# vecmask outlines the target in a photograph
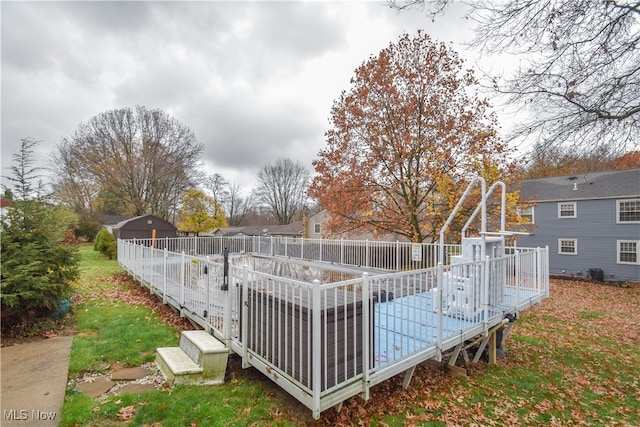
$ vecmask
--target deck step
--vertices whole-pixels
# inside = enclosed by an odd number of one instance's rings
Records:
[[[165,378],[171,385],[176,384],[220,384],[224,382],[229,349],[222,343],[205,331],[183,331],[180,340],[180,347],[166,347],[157,349],[156,363]]]
[[[180,348],[196,363],[201,366],[207,363],[203,360],[209,355],[213,354],[228,353],[228,350],[224,344],[205,331],[199,330],[192,331],[184,331],[181,333],[180,344]]]

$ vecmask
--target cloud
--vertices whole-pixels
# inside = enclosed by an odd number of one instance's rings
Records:
[[[400,14],[389,9],[383,2],[2,2],[2,171],[4,176],[22,137],[33,137],[43,141],[38,160],[43,160],[61,138],[71,136],[79,124],[104,111],[139,105],[163,110],[191,128],[205,147],[202,159],[208,173],[220,173],[230,180],[249,186],[259,169],[282,156],[302,161],[311,171],[311,163],[323,145],[332,103],[349,85],[354,69],[370,56],[376,54],[405,31],[413,32],[421,26],[444,35],[444,40],[463,34],[454,28],[431,23],[418,12]]]

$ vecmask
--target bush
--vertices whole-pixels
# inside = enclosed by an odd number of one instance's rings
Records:
[[[85,241],[92,241],[96,236],[102,228],[102,225],[98,219],[86,214],[80,216],[76,230],[75,228],[75,233],[78,238]]]
[[[110,259],[112,259],[116,256],[117,252],[117,242],[114,236],[108,230],[103,228],[103,229],[99,231],[96,237],[94,245],[94,250],[98,251]]]
[[[72,285],[79,275],[79,256],[77,248],[64,242],[65,225],[59,219],[64,217],[62,209],[36,201],[15,201],[8,215],[2,222],[1,293],[0,292],[2,330],[8,330],[19,324],[27,322],[31,324],[40,319],[47,318],[56,313],[62,301],[69,298],[72,293]]]

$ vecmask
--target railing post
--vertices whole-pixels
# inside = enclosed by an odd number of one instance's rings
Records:
[[[549,286],[549,246],[545,246],[542,261],[544,265],[543,271],[544,277],[544,295],[547,299],[549,296],[549,291],[550,293]]]
[[[307,239],[303,238],[301,242],[301,247],[300,258],[301,260],[304,259],[304,249],[305,241],[309,239]]]
[[[396,261],[394,270],[396,271],[400,271],[400,244],[398,240],[396,240]]]
[[[274,236],[270,236],[270,255],[273,256],[274,256]]]
[[[443,298],[444,278],[443,265],[442,261],[438,262],[437,275],[437,303],[438,309],[437,332],[437,347],[438,352],[436,360],[441,362],[442,355],[443,333]]]
[[[232,292],[233,288],[229,284],[227,291],[225,291],[224,305],[224,334],[227,348],[231,348],[232,334],[232,302],[233,304]]]
[[[167,280],[168,258],[168,249],[165,245],[163,257],[163,304],[167,303],[166,293],[167,295]]]
[[[314,279],[312,286],[312,348],[318,350],[322,348],[321,325],[321,312],[322,308],[321,301],[321,288],[319,279]],[[321,378],[322,367],[321,364],[322,360],[320,351],[316,351],[312,356],[312,370],[313,382],[312,380],[313,415],[314,419],[319,419],[320,415],[320,400],[322,383]]]
[[[287,257],[288,255],[288,236],[286,236],[285,239],[285,245],[284,256]]]
[[[366,241],[365,261],[365,266],[368,267],[370,266],[370,258],[369,260],[370,254],[370,249],[369,245],[370,243],[368,239]]]
[[[319,242],[319,261],[322,261],[323,255],[323,239],[320,239]]]
[[[369,289],[369,276],[366,272],[362,274],[363,285],[362,288],[362,332],[363,336],[362,349],[362,357],[363,387],[364,399],[369,400],[369,368],[371,345],[371,337],[369,327],[370,323],[371,296]]]
[[[181,253],[181,267],[180,272],[181,270],[180,279],[180,315],[183,316],[183,312],[185,297],[184,295],[185,291],[185,253],[183,250]]]
[[[133,251],[134,255],[132,264],[133,268],[133,277],[135,278],[139,278],[139,265],[138,265],[140,257],[137,256],[138,250],[137,246],[136,245],[136,240],[135,237],[132,241]]]
[[[489,285],[490,277],[490,257],[485,255],[484,264],[483,262],[482,281],[483,283],[481,288],[483,293],[482,295],[483,315],[483,320],[485,324],[488,324],[489,306],[489,291],[490,283]]]
[[[211,291],[211,280],[212,272],[210,268],[210,260],[209,256],[206,256],[205,259],[206,283],[205,310],[203,316],[205,319],[205,327],[210,328],[209,322],[211,314],[211,303],[210,299]],[[224,320],[226,326],[226,317]]]
[[[341,239],[340,242],[340,263],[343,264],[344,264],[344,239]]]
[[[520,301],[520,294],[521,290],[520,286],[521,282],[520,272],[521,268],[521,260],[522,256],[525,256],[525,253],[517,251],[515,251],[515,264],[514,268],[515,280],[515,291],[516,295],[515,304],[516,309],[519,309]]]
[[[246,370],[250,365],[248,357],[248,326],[250,321],[249,316],[249,309],[248,290],[249,286],[248,279],[248,273],[249,267],[245,264],[243,268],[242,293],[241,306],[240,308],[242,313],[241,320],[242,318],[241,327],[242,353],[242,368]]]
[[[154,281],[154,266],[155,268],[154,262],[155,264],[156,249],[152,246],[150,246],[149,249],[150,256],[149,273],[149,293],[153,295]]]

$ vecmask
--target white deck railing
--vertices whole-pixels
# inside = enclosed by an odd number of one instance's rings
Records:
[[[118,262],[153,292],[224,342],[243,359],[243,367],[254,366],[312,410],[316,419],[325,410],[357,394],[368,396],[369,388],[428,359],[439,359],[443,353],[499,325],[508,313],[515,314],[549,296],[547,249],[509,249],[504,257],[411,270],[411,247],[400,243],[332,241],[296,241],[265,238],[199,238],[150,241],[118,241]],[[234,252],[246,251],[262,257],[261,263],[249,255],[233,256],[229,268],[229,291],[223,290],[223,267],[220,254],[225,247]],[[345,265],[370,267],[370,272],[354,274],[355,269],[341,269],[334,265],[339,259]],[[404,271],[388,272],[390,264]],[[302,259],[323,260],[324,264],[307,262]],[[209,256],[187,255],[187,250]],[[429,264],[433,259],[420,261]]]
[[[137,240],[138,244],[168,250],[172,252],[201,255],[221,254],[224,248],[228,248],[230,253],[254,253],[266,255],[310,260],[393,271],[425,268],[437,265],[439,246],[433,243],[414,244],[409,242],[395,242],[363,240],[306,239],[281,236],[247,236],[219,237],[205,236],[196,237],[149,239]],[[445,265],[451,255],[460,255],[461,245],[445,245]]]

